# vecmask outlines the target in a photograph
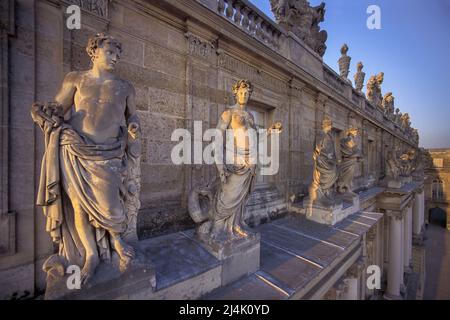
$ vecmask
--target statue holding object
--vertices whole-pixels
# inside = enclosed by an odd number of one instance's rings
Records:
[[[137,254],[134,249],[126,240],[137,240],[136,231],[136,216],[139,205],[140,172],[139,161],[141,151],[140,142],[140,126],[135,104],[135,91],[131,83],[120,78],[113,72],[122,52],[121,44],[112,37],[101,33],[89,39],[86,50],[92,61],[92,69],[85,71],[75,71],[67,74],[61,88],[55,97],[55,102],[44,104],[35,102],[31,109],[32,118],[45,133],[45,153],[43,159],[38,194],[37,205],[42,206],[47,219],[47,230],[59,248],[57,255],[50,257],[44,265],[44,270],[50,272],[54,268],[60,268],[63,263],[81,266],[81,280],[83,284],[89,283],[94,276],[97,266],[103,261],[112,262],[116,260],[121,271],[125,271]]]

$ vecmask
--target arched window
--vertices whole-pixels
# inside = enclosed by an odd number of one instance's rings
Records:
[[[435,200],[442,200],[444,196],[443,183],[443,181],[439,179],[434,179],[432,185],[432,199]]]

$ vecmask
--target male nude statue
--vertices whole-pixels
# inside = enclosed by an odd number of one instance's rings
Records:
[[[133,248],[124,242],[122,235],[126,228],[126,214],[124,206],[125,185],[127,177],[128,158],[133,157],[133,144],[137,142],[140,129],[139,122],[135,109],[135,91],[130,83],[117,77],[113,72],[120,58],[121,46],[117,40],[105,34],[98,34],[90,39],[86,49],[92,61],[93,66],[90,70],[70,72],[66,75],[61,88],[55,97],[55,102],[44,105],[34,103],[31,111],[33,119],[43,130],[46,135],[46,150],[42,164],[41,179],[37,203],[42,206],[47,217],[47,229],[55,242],[59,244],[59,256],[66,258],[69,263],[82,265],[81,277],[82,283],[87,283],[93,276],[100,260],[111,259],[110,243],[119,256],[121,269],[126,267],[135,254]],[[64,119],[57,116],[58,112],[64,115]]]

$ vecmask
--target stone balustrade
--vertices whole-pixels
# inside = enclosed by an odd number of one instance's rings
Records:
[[[280,38],[283,33],[279,26],[275,24],[272,20],[250,2],[246,0],[217,0],[217,10],[220,15],[224,17],[248,34],[254,37],[276,51],[280,49]]]

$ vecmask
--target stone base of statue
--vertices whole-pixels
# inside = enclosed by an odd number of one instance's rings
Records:
[[[412,176],[400,176],[400,178],[402,181],[404,185],[408,184],[412,182]]]
[[[401,176],[397,178],[399,179],[393,180],[395,179],[389,179],[385,180],[385,183],[386,187],[394,189],[399,189],[413,181],[412,176]]]
[[[136,257],[127,267],[123,272],[120,269],[118,256],[114,253],[111,262],[102,262],[97,266],[95,274],[87,284],[80,284],[79,280],[79,268],[75,266],[71,268],[65,259],[57,255],[52,256],[46,261],[47,273],[47,285],[45,295],[45,300],[117,300],[128,299],[129,295],[138,292],[154,292],[156,285],[155,271],[142,252],[136,252]]]
[[[392,179],[387,181],[387,187],[390,188],[397,189],[402,188],[403,184],[404,185],[403,181],[399,178],[398,180],[394,180]]]
[[[322,205],[319,203],[313,203],[311,207],[309,198],[306,198],[304,202],[304,212],[306,215],[307,219],[323,224],[330,225],[334,225],[341,221],[350,215],[355,213],[359,211],[360,207],[359,196],[352,193],[350,193],[345,195],[341,195],[337,197],[334,204],[327,206]]]
[[[195,240],[199,242],[203,248],[220,261],[222,269],[221,276],[221,285],[224,286],[233,282],[244,276],[249,275],[259,270],[260,264],[260,234],[253,232],[247,228],[245,230],[248,234],[248,236],[231,239],[214,239],[210,237],[202,236],[201,238],[196,232],[191,231],[190,236]]]

